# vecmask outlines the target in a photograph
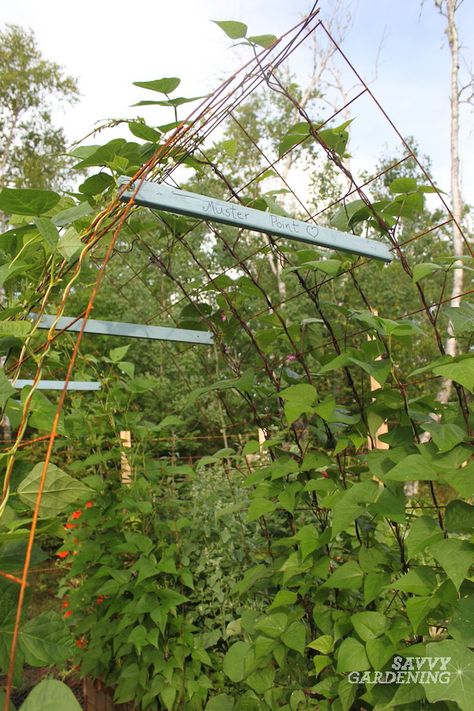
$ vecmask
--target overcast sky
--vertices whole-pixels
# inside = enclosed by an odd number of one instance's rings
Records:
[[[81,103],[58,116],[71,141],[81,138],[101,119],[135,115],[131,104],[145,97],[146,92],[131,85],[133,81],[175,76],[182,77],[181,96],[203,94],[212,90],[227,73],[238,67],[245,55],[230,49],[231,42],[211,20],[233,19],[248,23],[251,34],[281,33],[297,22],[312,5],[311,0],[178,0],[174,2],[109,0],[83,0],[73,3],[62,0],[17,0],[4,4],[0,10],[0,24],[15,23],[34,31],[44,56],[63,65],[68,72],[78,78],[81,95]],[[414,135],[423,151],[432,157],[435,178],[442,188],[449,190],[449,54],[443,31],[443,19],[436,13],[433,0],[426,0],[421,13],[419,0],[346,0],[353,14],[353,26],[343,43],[343,49],[363,76],[372,80],[379,48],[378,71],[371,87],[404,135]],[[474,139],[471,129],[473,114],[466,110],[463,115],[463,171],[465,200],[474,203],[474,169],[471,158]],[[474,1],[465,0],[459,13],[460,32],[466,58],[471,64],[474,53]],[[352,147],[358,163],[370,162],[380,151],[381,136],[369,131],[370,136],[357,135]],[[332,6],[331,0],[320,0],[321,13],[328,14]],[[304,82],[304,61],[296,62]]]

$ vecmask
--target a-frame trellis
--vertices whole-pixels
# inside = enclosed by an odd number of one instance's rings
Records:
[[[265,169],[240,185],[234,185],[211,160],[207,163],[219,178],[232,205],[244,204],[245,190],[259,182],[265,170],[271,169],[278,182],[292,194],[303,222],[280,218],[281,230],[265,212],[257,216],[266,223],[260,226],[267,236],[265,248],[286,266],[296,270],[300,286],[299,297],[307,299],[327,330],[325,341],[314,348],[299,352],[281,310],[286,298],[275,300],[264,293],[251,269],[252,258],[262,250],[261,240],[250,249],[224,237],[215,226],[215,220],[206,220],[207,230],[227,252],[232,265],[225,272],[239,268],[261,294],[263,306],[250,315],[241,316],[211,269],[193,249],[193,230],[202,225],[205,216],[170,203],[167,209],[197,217],[197,222],[189,223],[187,230],[173,235],[175,245],[184,250],[195,263],[201,283],[189,285],[173,272],[144,234],[134,235],[147,257],[144,268],[157,267],[163,276],[171,280],[184,303],[210,285],[214,286],[260,359],[264,375],[278,387],[274,364],[254,336],[252,323],[259,313],[276,314],[282,332],[288,340],[290,353],[306,376],[311,377],[307,362],[318,348],[333,349],[336,355],[341,353],[341,344],[319,295],[328,284],[347,277],[354,282],[354,291],[367,309],[372,304],[361,282],[368,259],[351,260],[335,273],[327,272],[316,284],[307,282],[289,252],[280,248],[282,238],[296,236],[302,225],[310,226],[324,222],[324,214],[357,198],[384,236],[374,245],[365,246],[365,252],[356,249],[362,238],[350,235],[338,248],[379,257],[388,262],[392,254],[411,280],[413,276],[413,257],[407,247],[425,236],[425,229],[401,242],[398,236],[399,222],[385,223],[369,196],[371,184],[380,178],[380,173],[363,180],[357,179],[341,153],[324,140],[323,130],[350,106],[353,111],[359,102],[369,102],[379,117],[394,134],[403,150],[403,156],[395,165],[411,160],[427,185],[436,189],[411,147],[405,142],[368,87],[333,39],[314,9],[308,16],[282,37],[263,50],[255,50],[251,59],[193,111],[130,180],[125,193],[123,187],[82,234],[83,248],[76,262],[64,262],[54,277],[65,283],[55,317],[50,315],[50,282],[47,278],[39,285],[34,330],[47,326],[46,340],[37,350],[37,369],[33,379],[32,393],[42,378],[42,363],[52,343],[74,322],[75,339],[67,366],[47,449],[21,577],[16,622],[12,641],[6,700],[7,705],[11,691],[19,629],[42,493],[55,441],[59,419],[78,357],[83,334],[94,327],[90,317],[103,280],[108,278],[107,267],[112,259],[126,259],[117,247],[128,219],[139,202],[162,210],[167,206],[144,197],[145,192],[172,192],[176,199],[182,199],[178,183],[179,165],[191,157],[206,158],[206,142],[226,119],[238,123],[237,110],[256,90],[276,91],[282,95],[308,129],[300,142],[314,141],[345,181],[337,198],[316,211],[310,207],[306,198],[291,188],[289,178],[279,168],[286,155],[299,146],[296,142],[284,153],[275,157],[242,129],[261,157]],[[279,71],[284,62],[313,34],[332,44],[336,57],[357,82],[357,92],[328,113],[317,127]],[[94,257],[98,269],[83,313],[65,316],[69,296],[87,255]],[[419,310],[442,352],[442,338],[436,311],[448,300],[442,292],[436,300],[428,297],[417,280],[414,287],[420,299]],[[25,433],[31,396],[25,399],[22,419],[9,458],[5,477],[4,496],[8,488],[16,453]],[[9,373],[14,381],[21,377],[23,364],[30,364],[25,347]],[[443,197],[437,192],[443,214],[437,226],[430,227],[430,233],[454,220]],[[213,339],[225,359],[227,351],[222,336],[213,320],[207,324]],[[455,385],[460,407],[467,420],[467,403],[462,387]],[[358,402],[359,392],[347,366],[345,372],[354,401]],[[399,381],[400,395],[407,401],[409,384]],[[144,323],[142,334],[146,337],[159,327]],[[221,202],[213,201],[213,216],[223,209]],[[212,340],[202,331],[192,338]],[[169,226],[161,215],[157,215],[160,225]],[[408,314],[392,313],[394,321]],[[234,363],[229,361],[229,368],[239,375]],[[120,294],[124,286],[118,283],[117,289]],[[204,324],[208,314],[201,313]],[[258,425],[258,412],[253,408]],[[162,310],[156,317],[163,319]]]

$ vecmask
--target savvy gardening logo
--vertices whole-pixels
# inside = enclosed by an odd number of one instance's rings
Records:
[[[447,667],[452,657],[424,656],[410,657],[394,656],[390,671],[380,671],[350,672],[348,675],[348,682],[355,684],[408,684],[412,683],[431,684],[449,684],[451,680],[451,672],[447,671]]]

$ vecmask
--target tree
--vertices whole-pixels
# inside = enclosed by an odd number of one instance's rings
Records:
[[[7,25],[5,30],[0,33],[0,187],[44,188],[57,187],[63,184],[68,174],[68,160],[65,156],[66,138],[63,130],[54,126],[51,113],[52,100],[57,104],[77,102],[78,92],[76,81],[63,73],[61,67],[56,63],[43,59],[33,34],[15,25]],[[2,420],[5,439],[9,437],[9,424],[7,420]],[[5,292],[2,284],[0,288],[0,304],[5,302]],[[0,226],[4,228],[4,217],[0,211]],[[3,356],[0,361],[3,365]]]
[[[59,65],[43,58],[33,33],[14,25],[7,25],[5,30],[0,33],[0,186],[46,188],[60,185],[67,175],[68,162],[64,155],[66,143],[64,131],[54,125],[51,110],[53,102],[56,106],[77,101],[78,95],[76,80],[65,74]]]
[[[460,76],[460,47],[456,14],[463,0],[434,0],[436,7],[446,21],[445,31],[448,39],[451,61],[450,84],[450,160],[451,166],[450,173],[452,212],[454,219],[452,223],[452,241],[454,256],[458,258],[453,274],[453,281],[451,291],[451,307],[459,307],[461,303],[461,295],[463,291],[463,267],[462,260],[464,249],[464,242],[461,227],[466,206],[461,192],[459,134],[460,124],[460,107],[463,102],[472,103],[474,88],[474,77],[470,77],[468,81],[463,86]],[[452,328],[446,343],[446,353],[454,357],[459,350]],[[441,402],[448,402],[451,385],[450,381],[446,381],[440,391],[439,398]]]

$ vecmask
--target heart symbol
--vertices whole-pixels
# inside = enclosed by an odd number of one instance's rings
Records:
[[[319,228],[315,225],[307,225],[306,227],[306,231],[309,236],[313,238],[317,237],[319,233]]]

